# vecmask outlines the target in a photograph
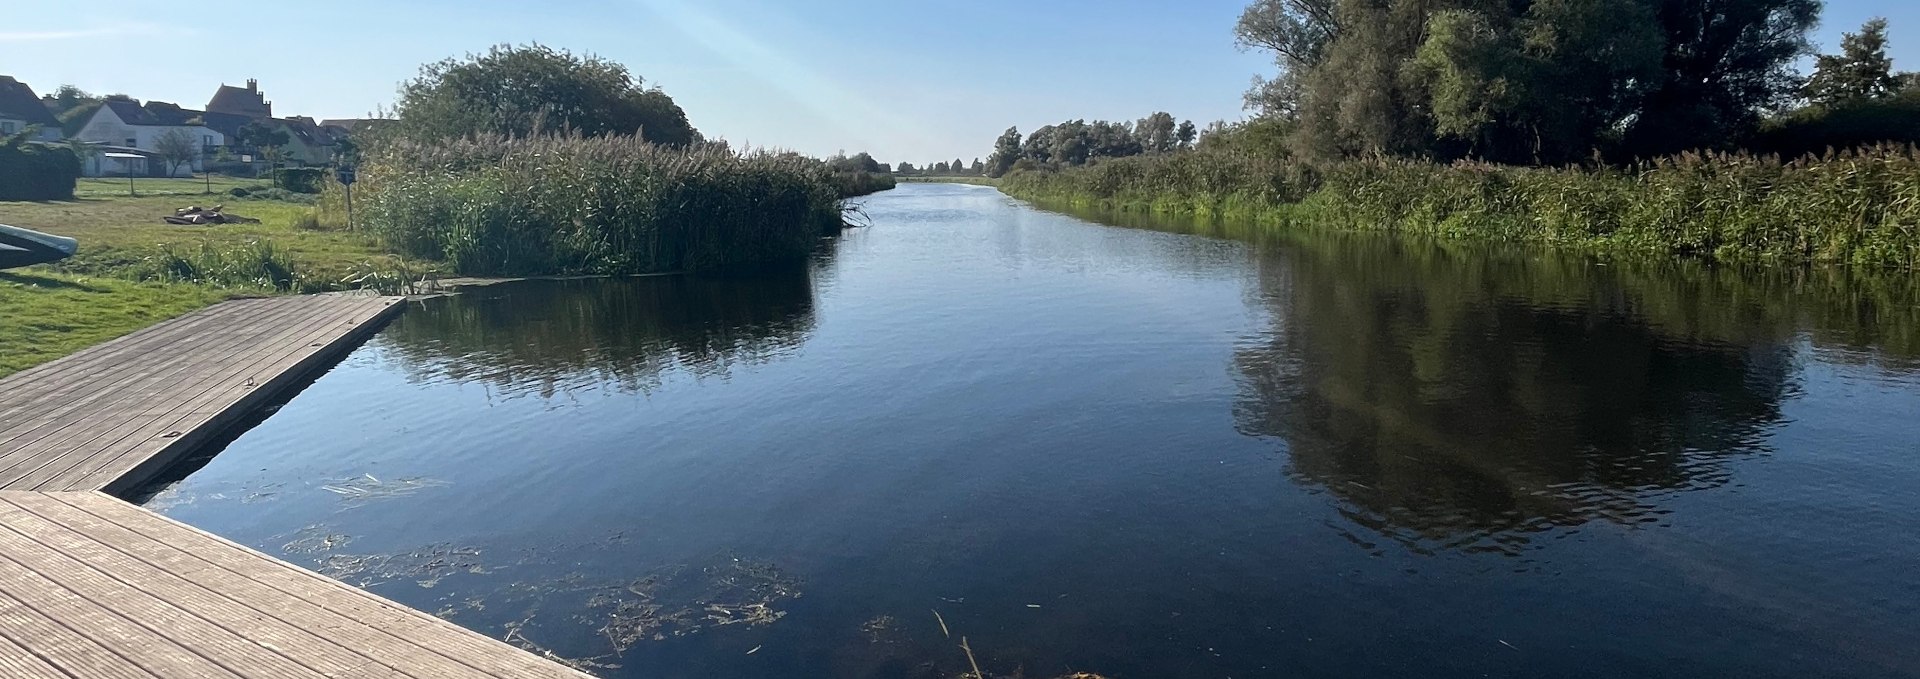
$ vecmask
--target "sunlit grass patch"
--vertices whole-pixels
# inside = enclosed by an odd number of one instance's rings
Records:
[[[0,272],[0,377],[28,368],[220,301],[226,293],[202,286],[135,282],[116,279],[70,275],[39,270],[19,271]]]

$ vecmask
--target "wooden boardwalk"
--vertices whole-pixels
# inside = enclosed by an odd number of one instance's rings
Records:
[[[399,309],[396,298],[357,296],[313,296],[235,300],[147,329],[0,380],[0,490],[78,491],[89,490],[123,491],[147,482],[153,475],[320,364],[358,342],[386,316]]]
[[[108,494],[136,488],[171,463],[352,346],[401,308],[397,298],[332,296],[234,300],[0,380],[0,677],[93,678],[530,677],[578,679],[587,675],[131,505]]]

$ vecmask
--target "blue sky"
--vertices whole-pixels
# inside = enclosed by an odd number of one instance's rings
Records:
[[[227,0],[174,3],[97,0],[90,2],[13,3],[0,27],[0,74],[14,75],[44,93],[65,82],[93,91],[203,106],[217,85],[258,78],[278,114],[356,118],[392,101],[396,87],[423,63],[500,44],[535,41],[618,60],[675,97],[705,134],[747,144],[789,148],[816,155],[869,150],[882,160],[915,162],[985,156],[994,137],[1011,124],[1026,129],[1071,118],[1135,119],[1158,109],[1200,122],[1241,118],[1240,96],[1253,74],[1267,70],[1266,58],[1234,49],[1230,27],[1247,0],[964,1],[852,0],[801,3],[770,0],[552,0],[542,3],[471,0],[384,1],[342,0],[321,5]],[[1920,70],[1920,3],[1907,0],[1830,0],[1817,39],[1826,48],[1870,16],[1888,16],[1896,64]],[[186,36],[178,49],[162,46],[169,35]]]

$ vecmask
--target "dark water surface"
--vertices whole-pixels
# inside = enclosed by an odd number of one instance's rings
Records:
[[[1032,209],[980,186],[906,185],[865,202],[874,226],[850,232],[806,267],[751,276],[505,284],[419,305],[149,507],[496,637],[549,650],[614,677],[956,677],[963,634],[989,672],[1043,677],[1082,669],[1117,677],[1765,677],[1920,676],[1920,295],[1913,280],[1770,271],[1738,273],[1679,263],[1610,264],[1581,257],[1334,234],[1300,234],[1257,241],[1104,226]]]

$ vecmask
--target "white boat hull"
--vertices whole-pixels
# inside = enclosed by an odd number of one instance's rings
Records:
[[[56,261],[73,256],[77,251],[78,243],[75,239],[57,236],[27,229],[0,224],[0,269],[20,267]]]

